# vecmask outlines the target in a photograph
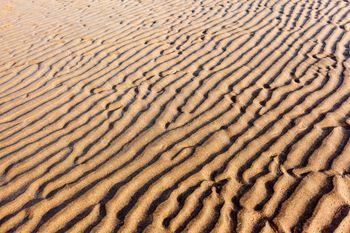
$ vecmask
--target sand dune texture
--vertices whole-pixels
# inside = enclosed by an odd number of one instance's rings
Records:
[[[350,232],[350,0],[50,0],[0,0],[0,232],[263,232]]]

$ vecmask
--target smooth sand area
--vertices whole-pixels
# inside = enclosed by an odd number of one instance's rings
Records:
[[[64,232],[112,232],[135,233],[191,232],[288,233],[350,232],[350,0],[0,0],[0,232],[39,233]]]

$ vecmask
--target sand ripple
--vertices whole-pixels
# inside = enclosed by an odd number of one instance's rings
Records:
[[[210,0],[38,0],[32,1],[0,0],[0,232],[255,232],[350,232],[350,2],[346,0],[236,0],[232,1]]]

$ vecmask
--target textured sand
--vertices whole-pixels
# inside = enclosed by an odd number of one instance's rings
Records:
[[[350,0],[70,0],[0,0],[0,232],[249,232],[350,232]]]

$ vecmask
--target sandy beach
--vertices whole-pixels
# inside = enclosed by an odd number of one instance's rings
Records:
[[[295,233],[350,233],[350,0],[84,0],[0,0],[0,232],[38,233],[67,232],[180,233],[184,232]]]

